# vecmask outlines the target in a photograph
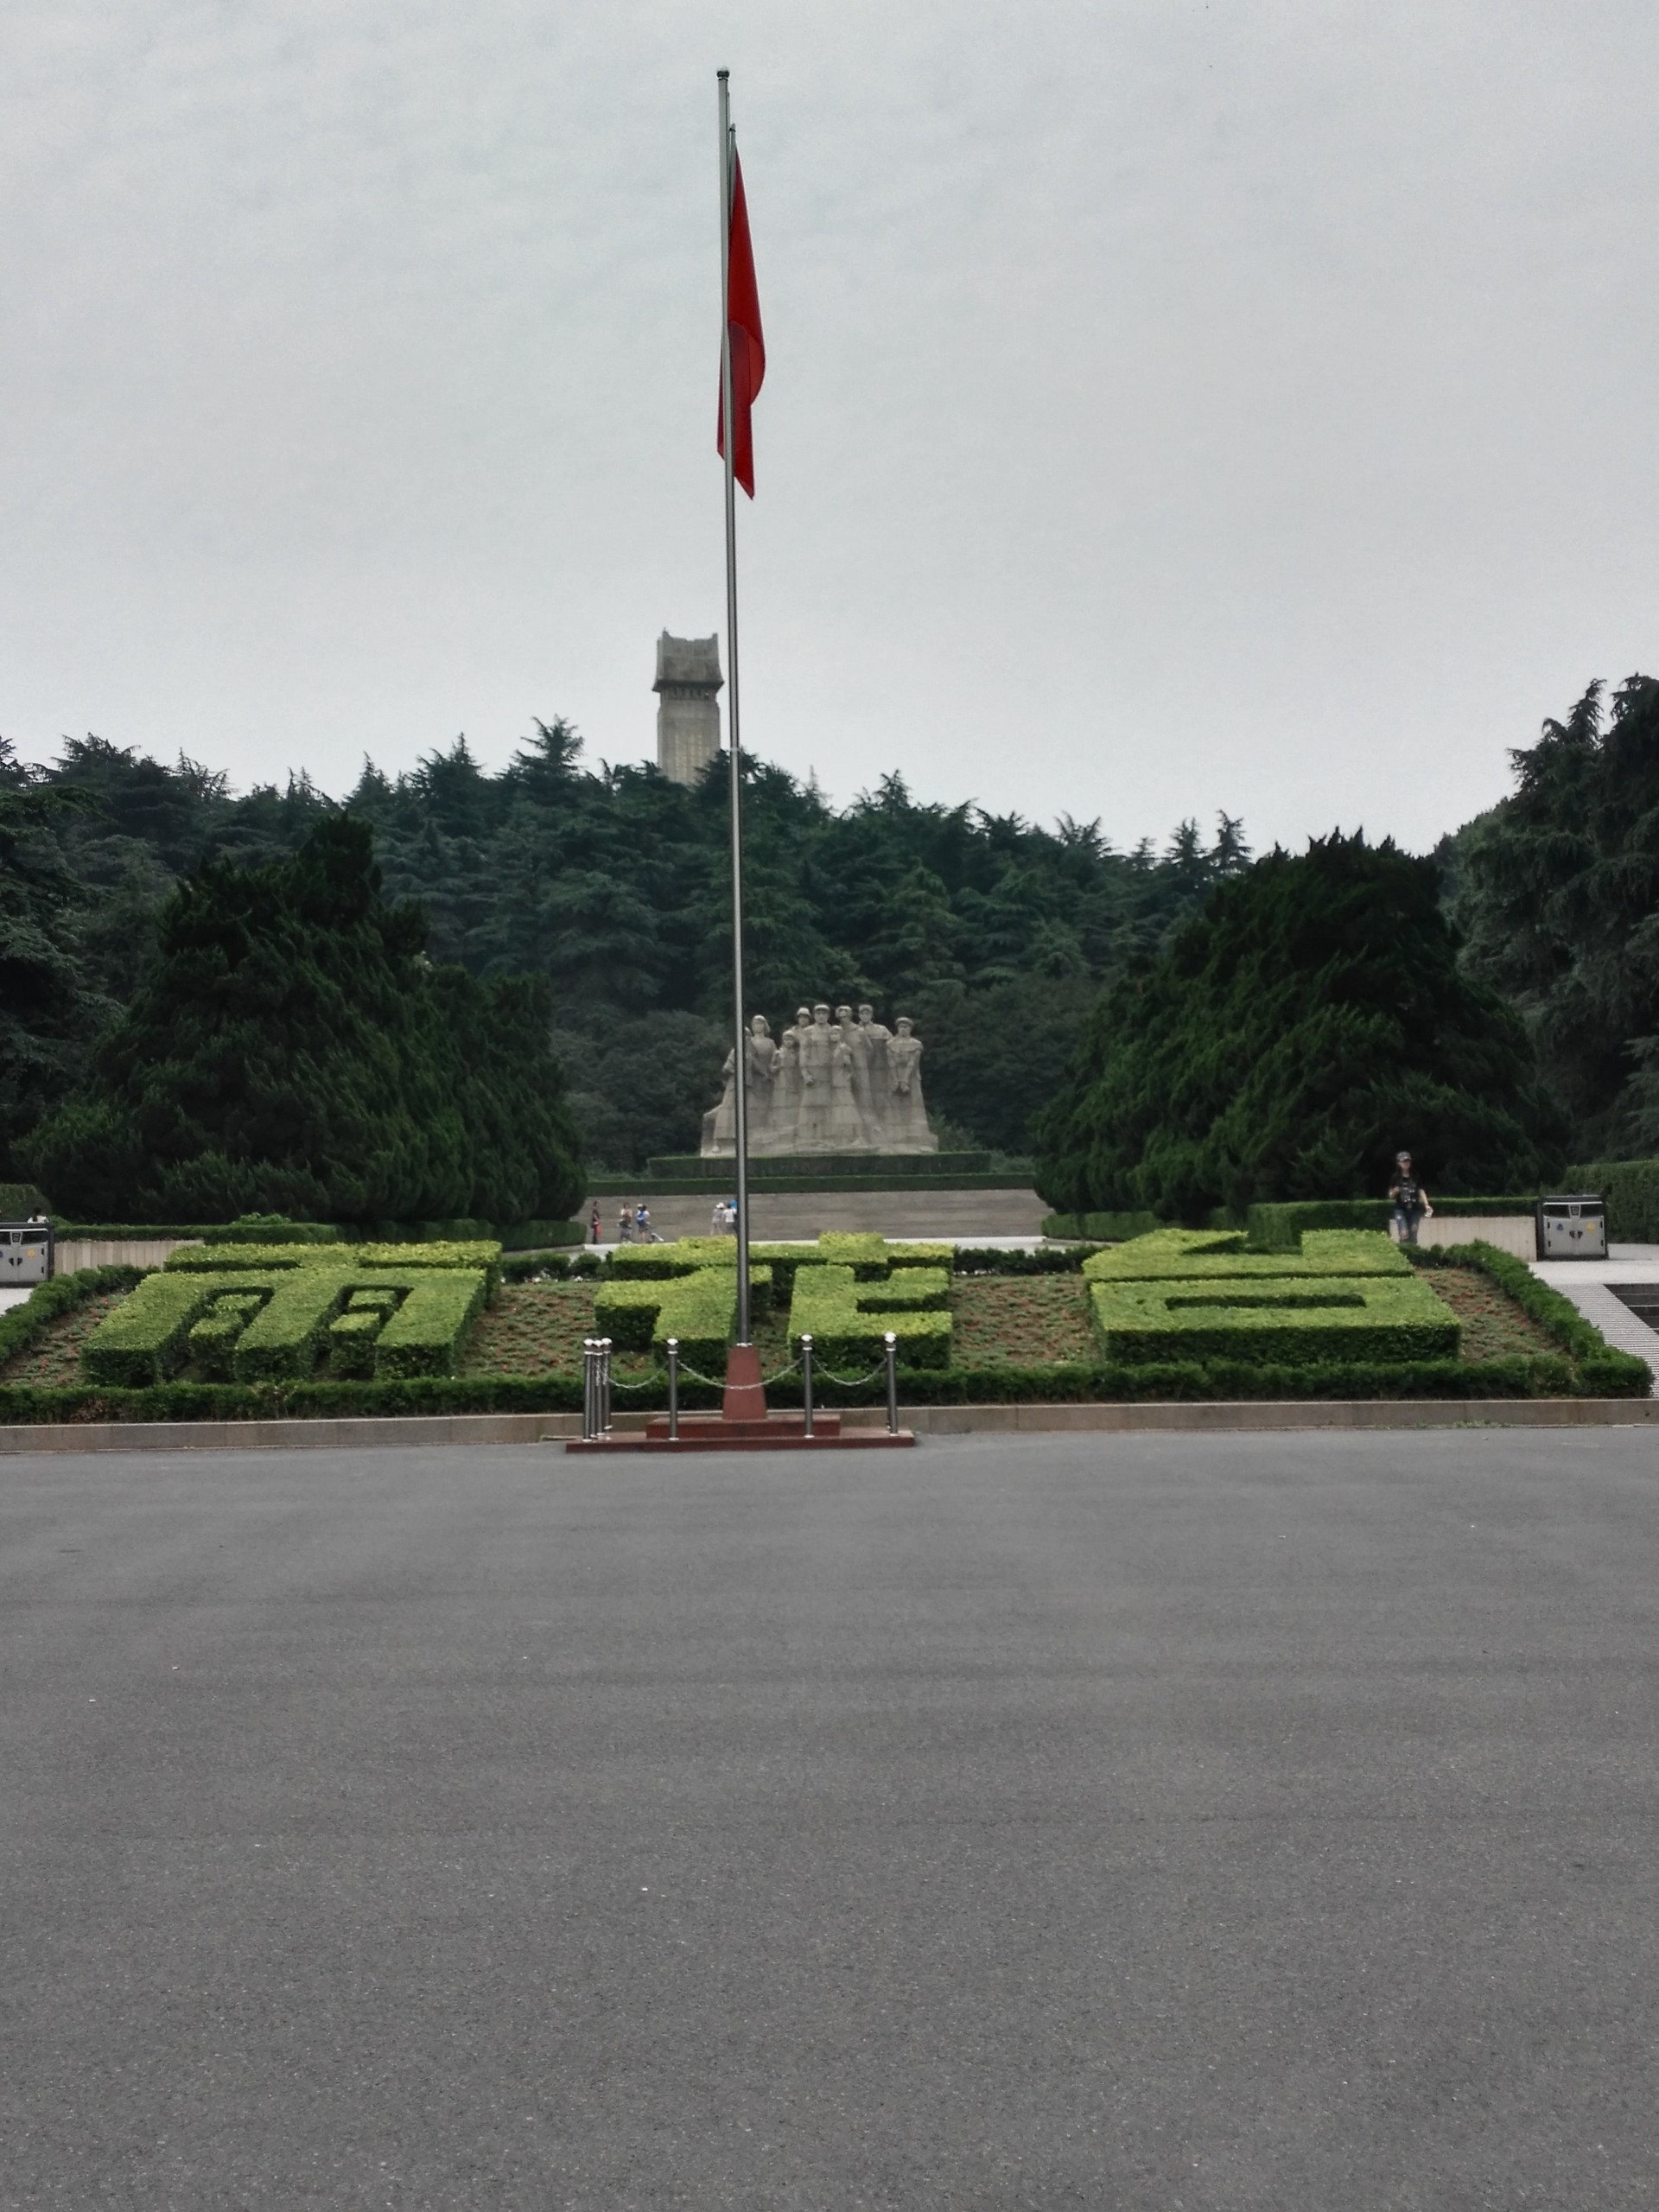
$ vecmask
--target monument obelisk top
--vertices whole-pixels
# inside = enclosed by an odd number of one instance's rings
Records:
[[[679,639],[664,631],[658,640],[655,690],[659,700],[658,720],[658,766],[665,778],[686,786],[695,785],[721,748],[721,722],[717,695],[722,685],[717,635],[705,639]]]

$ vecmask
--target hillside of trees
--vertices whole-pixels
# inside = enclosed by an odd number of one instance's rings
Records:
[[[1514,759],[1515,790],[1421,861],[1339,836],[1254,864],[1236,820],[1181,823],[1165,849],[1116,850],[1099,822],[1040,826],[973,806],[918,803],[897,775],[840,808],[771,764],[746,762],[749,1003],[782,1027],[802,1001],[870,998],[884,1018],[910,1013],[926,1042],[926,1094],[946,1143],[1027,1154],[1041,1135],[1046,1187],[1088,1205],[1235,1203],[1243,1191],[1331,1194],[1376,1187],[1380,1147],[1412,1142],[1432,1187],[1527,1181],[1560,1160],[1659,1151],[1659,681],[1634,676],[1608,696],[1599,683]],[[394,779],[366,763],[354,791],[334,798],[303,779],[238,794],[223,776],[183,759],[170,766],[94,737],[68,742],[49,768],[26,767],[0,740],[0,1178],[24,1175],[40,1125],[72,1099],[115,1109],[117,1038],[162,1033],[157,976],[176,950],[181,883],[210,879],[232,901],[238,880],[291,862],[315,832],[351,819],[398,932],[434,968],[499,990],[499,1020],[531,1024],[565,1072],[568,1106],[588,1164],[632,1172],[653,1154],[692,1148],[728,1044],[728,826],[722,766],[687,791],[644,766],[586,765],[571,728],[542,722],[499,773],[482,768],[462,739]]]
[[[367,764],[354,791],[336,801],[304,779],[238,794],[223,776],[185,760],[170,766],[94,737],[68,742],[50,768],[26,768],[0,741],[0,1133],[8,1174],[22,1173],[18,1147],[41,1116],[91,1077],[93,1044],[133,1002],[156,954],[167,899],[178,880],[212,863],[257,868],[289,859],[319,825],[346,811],[369,826],[386,899],[423,909],[428,958],[482,979],[521,975],[543,979],[552,1037],[590,1164],[631,1170],[653,1153],[693,1148],[727,1049],[729,950],[727,806],[722,772],[687,791],[643,766],[585,767],[572,730],[543,722],[499,774],[482,768],[462,740],[394,780]],[[1098,822],[1039,828],[1016,817],[916,802],[897,775],[841,809],[775,766],[746,763],[747,947],[750,1003],[781,1025],[803,999],[869,997],[887,1018],[908,1011],[927,1042],[927,1095],[950,1139],[1014,1154],[1029,1151],[1032,1117],[1057,1088],[1099,989],[1158,951],[1216,887],[1249,865],[1240,825],[1223,815],[1212,838],[1185,822],[1164,849],[1115,850]]]

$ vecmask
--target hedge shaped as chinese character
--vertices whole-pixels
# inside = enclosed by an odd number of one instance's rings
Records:
[[[200,1268],[159,1272],[146,1277],[89,1337],[80,1356],[87,1381],[135,1389],[168,1380],[194,1358],[209,1376],[246,1383],[296,1381],[311,1376],[329,1353],[331,1372],[382,1379],[454,1374],[458,1357],[490,1286],[484,1268],[367,1268],[348,1263],[256,1270]]]
[[[680,1354],[692,1364],[722,1361],[736,1325],[736,1268],[711,1266],[671,1277],[613,1281],[601,1284],[595,1295],[594,1322],[596,1335],[608,1337],[618,1349],[664,1351],[670,1339],[677,1340]],[[770,1268],[758,1264],[751,1271],[752,1310],[757,1316],[768,1310],[773,1285]]]
[[[1206,1279],[1240,1281],[1255,1277],[1281,1281],[1299,1277],[1408,1277],[1412,1270],[1405,1251],[1381,1232],[1348,1230],[1307,1230],[1294,1251],[1259,1252],[1247,1249],[1244,1232],[1236,1230],[1191,1230],[1168,1227],[1089,1255],[1082,1269],[1086,1280],[1096,1281]]]
[[[1333,1360],[1398,1363],[1455,1358],[1460,1348],[1460,1324],[1425,1280],[1414,1276],[1319,1277],[1310,1274],[1275,1279],[1242,1274],[1230,1280],[1095,1281],[1090,1287],[1091,1315],[1096,1337],[1107,1361],[1128,1364],[1179,1360],[1255,1360],[1280,1366]]]
[[[909,1366],[946,1366],[950,1363],[953,1321],[948,1307],[950,1278],[946,1269],[922,1267],[896,1270],[885,1281],[860,1281],[852,1264],[799,1266],[794,1276],[788,1327],[791,1351],[798,1355],[802,1335],[812,1336],[815,1357],[829,1368],[868,1366],[883,1357],[886,1333],[896,1336],[900,1362]]]

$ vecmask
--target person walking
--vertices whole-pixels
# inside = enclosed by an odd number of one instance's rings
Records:
[[[1427,1191],[1416,1179],[1410,1153],[1402,1151],[1396,1155],[1395,1179],[1387,1193],[1394,1206],[1389,1231],[1397,1243],[1415,1246],[1421,1221],[1433,1215]]]
[[[632,1240],[632,1218],[629,1203],[624,1200],[620,1209],[617,1239],[619,1245],[630,1243]]]
[[[597,1246],[601,1241],[601,1218],[600,1207],[596,1200],[592,1205],[590,1221],[592,1243]]]

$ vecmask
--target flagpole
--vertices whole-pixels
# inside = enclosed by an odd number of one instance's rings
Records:
[[[743,964],[739,677],[734,409],[730,322],[730,255],[733,197],[733,137],[729,109],[729,71],[717,71],[719,126],[721,295],[721,403],[723,435],[728,640],[728,710],[734,1046],[734,1083],[737,1236],[736,1344],[747,1347],[751,1344],[747,1053]]]

